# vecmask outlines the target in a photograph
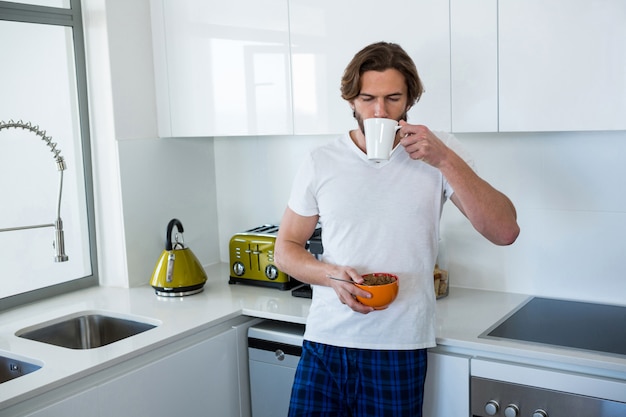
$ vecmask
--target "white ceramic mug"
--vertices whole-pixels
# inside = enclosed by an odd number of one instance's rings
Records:
[[[396,132],[400,127],[396,120],[384,118],[371,118],[363,120],[366,144],[366,152],[369,160],[381,161],[382,160],[388,160],[393,152],[393,148]]]

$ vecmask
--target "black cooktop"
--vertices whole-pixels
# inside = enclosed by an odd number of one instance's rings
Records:
[[[574,301],[561,300],[535,297],[520,308],[485,332],[481,337],[507,339],[601,352],[622,355],[626,355],[626,307]]]

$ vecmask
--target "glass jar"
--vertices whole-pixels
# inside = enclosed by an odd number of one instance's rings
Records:
[[[445,241],[440,238],[438,252],[434,273],[434,290],[437,299],[445,297],[449,294],[449,274],[447,253]]]

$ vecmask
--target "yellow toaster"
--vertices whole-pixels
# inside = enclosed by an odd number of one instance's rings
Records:
[[[265,286],[286,290],[291,288],[299,282],[278,269],[274,262],[274,248],[276,237],[279,227],[275,225],[264,225],[234,235],[230,240],[229,248],[230,264],[230,274],[229,283],[234,284],[238,283]]]

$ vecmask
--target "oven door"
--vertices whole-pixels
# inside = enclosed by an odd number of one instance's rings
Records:
[[[626,381],[617,380],[589,375],[484,359],[472,359],[471,364],[471,412],[473,417],[501,416],[508,417],[528,416],[537,417],[582,416],[609,417],[626,416]]]

